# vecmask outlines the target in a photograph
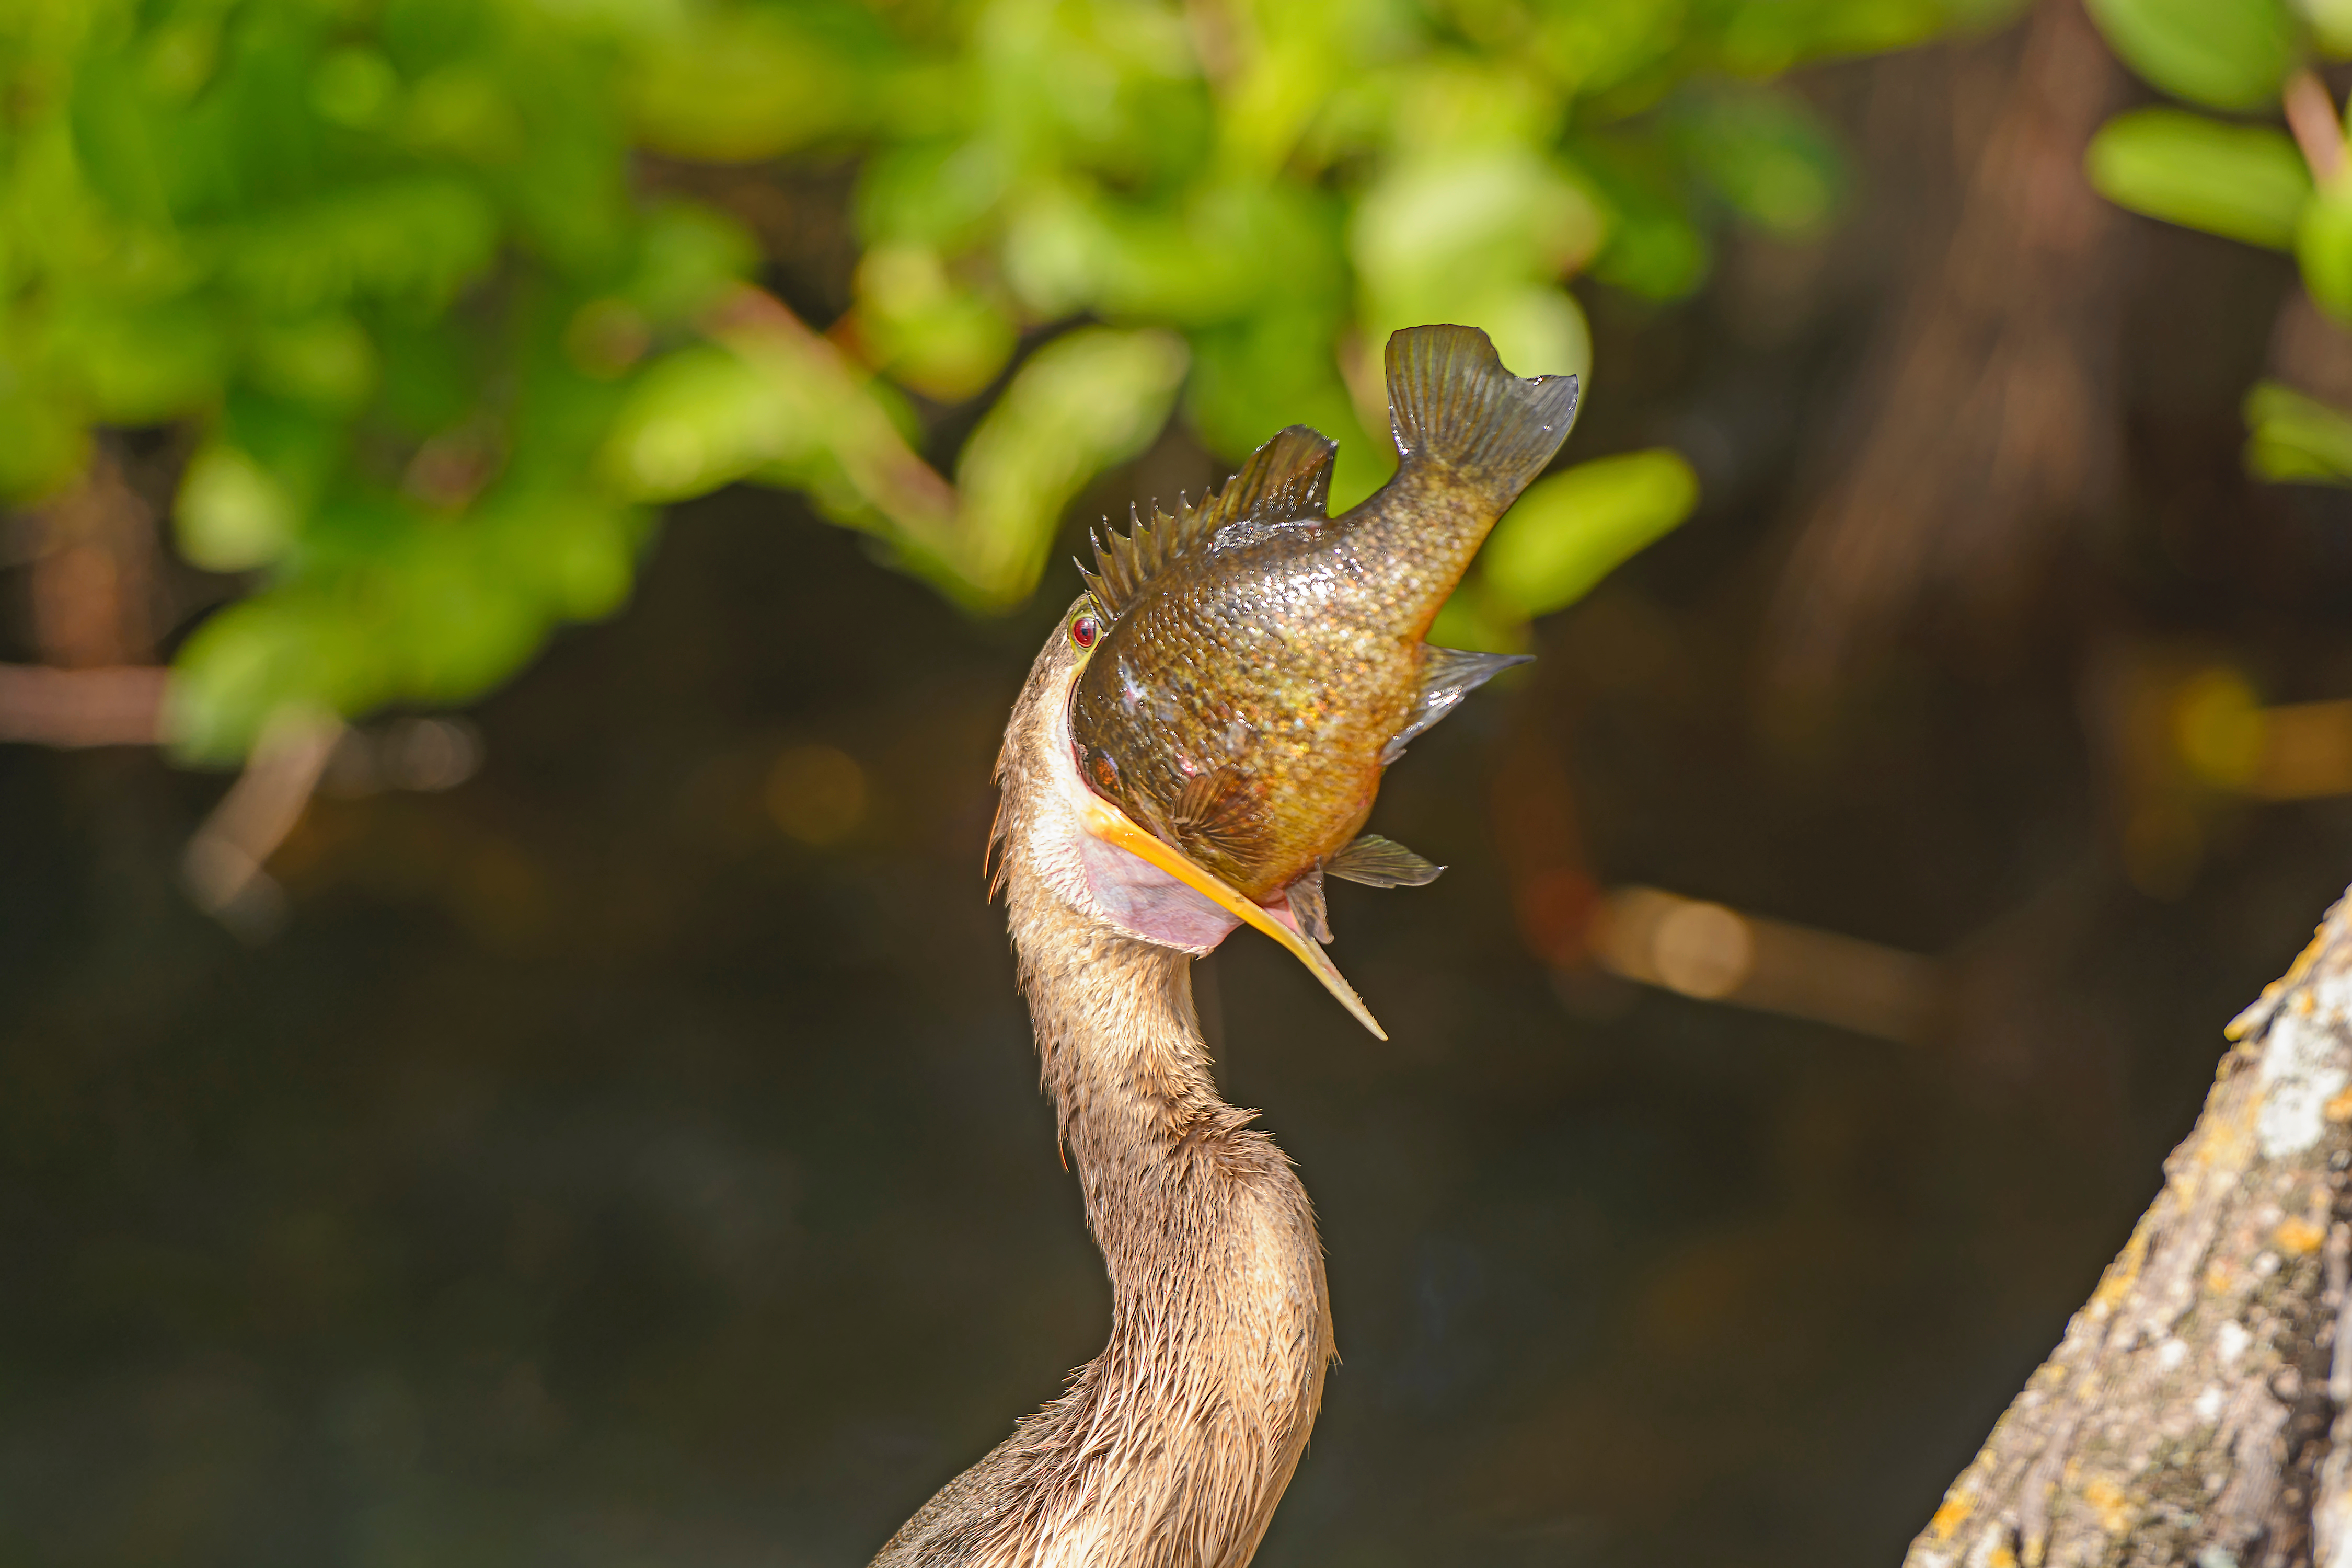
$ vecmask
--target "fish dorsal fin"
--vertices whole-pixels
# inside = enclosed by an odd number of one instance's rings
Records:
[[[1197,507],[1181,500],[1175,515],[1157,508],[1149,522],[1136,516],[1129,533],[1093,538],[1096,571],[1080,570],[1101,614],[1115,620],[1145,584],[1171,563],[1201,547],[1226,524],[1243,521],[1275,522],[1326,518],[1331,466],[1337,445],[1306,426],[1287,427],[1256,450],[1219,492]]]
[[[1081,563],[1080,573],[1100,615],[1115,620],[1132,601],[1139,589],[1166,563],[1170,543],[1181,530],[1193,510],[1180,500],[1180,513],[1176,518],[1157,507],[1149,521],[1132,510],[1130,528],[1125,535],[1111,530],[1106,538],[1090,531],[1089,536],[1097,568],[1090,572]]]
[[[1423,662],[1419,697],[1408,725],[1389,741],[1380,755],[1382,765],[1390,764],[1402,756],[1408,743],[1448,714],[1472,690],[1507,668],[1531,661],[1531,656],[1471,652],[1423,645]]]
[[[1328,499],[1336,444],[1307,426],[1289,426],[1257,449],[1215,497],[1202,507],[1203,536],[1232,521],[1253,521],[1272,523],[1328,517]]]
[[[1376,888],[1427,885],[1445,869],[1399,843],[1368,832],[1358,837],[1325,863],[1322,869],[1330,876]]]

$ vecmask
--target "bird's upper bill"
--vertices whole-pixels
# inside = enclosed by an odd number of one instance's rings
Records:
[[[1041,660],[1016,725],[1030,724],[1045,811],[1060,845],[1036,844],[1052,882],[1081,909],[1143,939],[1203,952],[1244,922],[1286,946],[1376,1036],[1381,1026],[1326,954],[1325,875],[1380,887],[1423,884],[1442,868],[1363,829],[1386,767],[1473,688],[1517,658],[1429,647],[1423,636],[1495,521],[1559,447],[1576,409],[1575,377],[1517,378],[1503,368],[1484,334],[1461,327],[1422,327],[1397,333],[1388,346],[1388,372],[1399,471],[1378,493],[1335,519],[1326,510],[1333,444],[1298,426],[1271,439],[1217,495],[1097,545],[1097,566]]]

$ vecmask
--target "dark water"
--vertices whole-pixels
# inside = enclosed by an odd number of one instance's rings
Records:
[[[175,855],[222,784],[130,754],[0,756],[0,1562],[49,1564],[852,1564],[1100,1344],[1108,1294],[1055,1145],[980,859],[1002,715],[1067,582],[1018,626],[971,625],[778,497],[740,493],[676,516],[626,616],[572,636],[480,714],[488,766],[451,794],[321,800],[278,858],[290,913],[272,941],[248,946],[191,910],[172,882]],[[2115,850],[2116,771],[2085,716],[2095,672],[2147,647],[2219,650],[2293,698],[2351,691],[2352,521],[2338,504],[2238,479],[2236,405],[2284,284],[2277,263],[2146,227],[2132,239],[2127,367],[2133,485],[2110,530],[2071,547],[2000,657],[1922,638],[1875,654],[1832,724],[1798,733],[1760,719],[1761,625],[1789,516],[1885,303],[1865,228],[1809,327],[1769,342],[1730,330],[1718,298],[1677,317],[1596,299],[1603,369],[1571,457],[1674,438],[1704,458],[1711,503],[1684,532],[1543,631],[1533,679],[1478,696],[1395,771],[1374,825],[1454,868],[1426,890],[1334,890],[1335,952],[1393,1036],[1372,1041],[1276,950],[1244,933],[1206,966],[1223,1083],[1296,1156],[1323,1219],[1342,1353],[1313,1447],[1259,1560],[1269,1566],[1891,1563],[2122,1240],[2209,1082],[2222,1022],[2289,960],[2352,868],[2352,805],[2216,808],[2203,860],[2169,900],[2133,890]],[[1916,1047],[1547,971],[1520,939],[1492,796],[1507,756],[1551,758],[1600,881],[1650,883],[1951,960],[1948,1011]]]
[[[1000,926],[979,880],[993,729],[1042,627],[972,627],[768,498],[739,497],[679,519],[630,616],[575,637],[483,713],[488,767],[451,795],[324,802],[282,858],[293,914],[274,942],[247,949],[180,902],[167,869],[212,785],[131,757],[8,753],[0,1075],[0,1555],[23,1563],[852,1563],[1100,1342],[1107,1295],[1041,1105]],[[1212,962],[1228,1094],[1264,1110],[1320,1205],[1345,1361],[1265,1563],[1890,1561],[2116,1246],[2192,1111],[2226,1015],[2289,955],[2352,856],[2342,806],[2275,812],[2187,900],[2154,904],[2099,871],[2068,771],[2063,692],[1969,702],[1931,689],[1827,778],[1796,790],[1715,723],[1716,700],[1586,702],[1581,758],[1596,860],[1611,869],[1937,950],[2039,892],[1977,1032],[1916,1049],[1654,994],[1570,1010],[1517,941],[1481,805],[1495,749],[1576,687],[1565,677],[1474,703],[1398,769],[1382,818],[1455,869],[1428,890],[1335,894],[1340,951],[1394,1037],[1371,1041],[1269,944],[1237,942]],[[814,740],[857,758],[870,784],[864,821],[830,849],[795,845],[759,805],[770,759]]]

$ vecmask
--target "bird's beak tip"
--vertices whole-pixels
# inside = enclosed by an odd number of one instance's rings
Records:
[[[1373,1037],[1385,1041],[1389,1037],[1360,996],[1317,942],[1299,931],[1287,910],[1276,910],[1258,904],[1173,847],[1143,829],[1113,804],[1089,793],[1083,807],[1084,829],[1097,838],[1137,856],[1211,900],[1236,919],[1261,931],[1296,956]]]

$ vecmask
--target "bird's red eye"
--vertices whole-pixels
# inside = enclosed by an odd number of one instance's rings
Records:
[[[1082,615],[1074,619],[1070,626],[1069,635],[1074,644],[1081,649],[1091,648],[1100,637],[1100,626],[1098,622],[1093,616]]]

